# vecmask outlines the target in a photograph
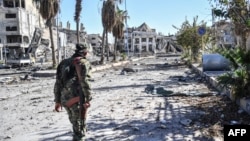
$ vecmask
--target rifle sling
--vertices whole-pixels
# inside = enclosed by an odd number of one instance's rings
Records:
[[[82,92],[81,83],[82,79],[81,72],[81,66],[79,64],[81,57],[76,57],[74,60],[73,64],[75,65],[76,70],[78,77],[78,79],[80,87],[79,91],[80,109],[80,118],[84,120],[81,121],[81,128],[79,129],[82,129],[82,127],[85,123],[86,118],[87,108],[85,109],[86,108],[82,105],[85,103],[85,96],[83,90]]]
[[[80,87],[80,92],[79,96],[72,98],[66,102],[66,106],[70,108],[71,106],[79,102],[80,100],[80,106],[82,106],[82,105],[85,101],[84,94],[81,89]],[[81,68],[79,64],[78,64],[81,58],[82,57],[76,57],[73,62],[74,66],[75,66],[78,77],[79,85],[81,85],[82,78],[80,74],[81,72]]]
[[[78,78],[79,84],[81,86],[82,77],[81,74],[81,66],[79,64],[81,57],[76,57],[74,60],[73,64],[75,65],[76,70]],[[85,103],[85,98],[83,97],[85,97],[83,92],[81,88],[80,89],[80,95],[79,93],[80,98],[80,102],[81,104]]]

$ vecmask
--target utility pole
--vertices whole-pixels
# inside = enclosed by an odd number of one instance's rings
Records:
[[[59,20],[60,8],[59,11],[57,15],[57,44],[58,58],[58,65],[61,61],[61,47],[60,45],[61,41],[60,43],[59,30]],[[59,4],[60,2],[60,0],[59,0]]]
[[[213,34],[215,41],[216,46],[217,44],[217,36],[216,38],[217,34],[216,31],[217,33],[217,24],[215,20],[214,9],[212,9],[212,25],[214,26],[213,30]]]
[[[0,61],[3,61],[3,50],[4,44],[1,45],[0,43],[1,47],[0,45]]]
[[[5,40],[4,41],[4,46],[3,44],[4,48],[4,52],[5,50],[4,57],[4,64],[7,64],[7,52],[6,54],[7,50],[6,48],[7,46]]]

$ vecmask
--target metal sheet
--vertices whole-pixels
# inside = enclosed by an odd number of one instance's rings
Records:
[[[218,53],[214,54],[203,54],[202,59],[202,63],[203,71],[229,71],[230,69],[230,61],[220,54],[216,54]]]

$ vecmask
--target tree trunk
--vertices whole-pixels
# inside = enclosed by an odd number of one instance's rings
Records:
[[[105,42],[105,32],[106,34],[105,29],[103,29],[102,42],[101,55],[100,65],[101,64],[105,63],[104,62],[104,50],[105,44],[104,46]]]
[[[79,28],[79,19],[76,23],[76,27],[77,37],[77,43],[81,42],[80,41]]]
[[[56,60],[55,49],[53,36],[52,23],[50,18],[49,22],[50,22],[49,26],[50,38],[51,42],[52,56],[52,63],[53,61],[52,67],[55,68],[56,68],[57,65]]]
[[[108,32],[106,30],[106,49],[107,57],[106,55],[107,61],[109,61],[109,50],[108,37]]]
[[[117,37],[115,37],[114,49],[114,53],[112,54],[114,54],[113,59],[114,63],[116,61],[117,49]]]
[[[247,34],[245,34],[247,33],[243,34],[242,39],[242,45],[243,43],[242,47],[245,51],[246,50],[247,42]]]

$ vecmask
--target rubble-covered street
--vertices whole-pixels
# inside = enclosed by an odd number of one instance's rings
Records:
[[[249,116],[228,98],[209,86],[204,79],[191,70],[177,57],[160,57],[158,58],[144,59],[140,61],[132,62],[129,65],[117,67],[93,73],[93,79],[92,83],[93,93],[93,100],[88,115],[88,123],[87,141],[129,141],[199,141],[215,141],[223,141],[223,124],[235,124],[237,123],[250,124],[250,120]],[[55,77],[33,77],[24,72],[20,74],[19,71],[1,69],[1,74],[7,74],[0,76],[0,102],[1,106],[0,110],[1,114],[0,141],[71,141],[71,127],[65,109],[58,113],[54,112],[53,89]]]

